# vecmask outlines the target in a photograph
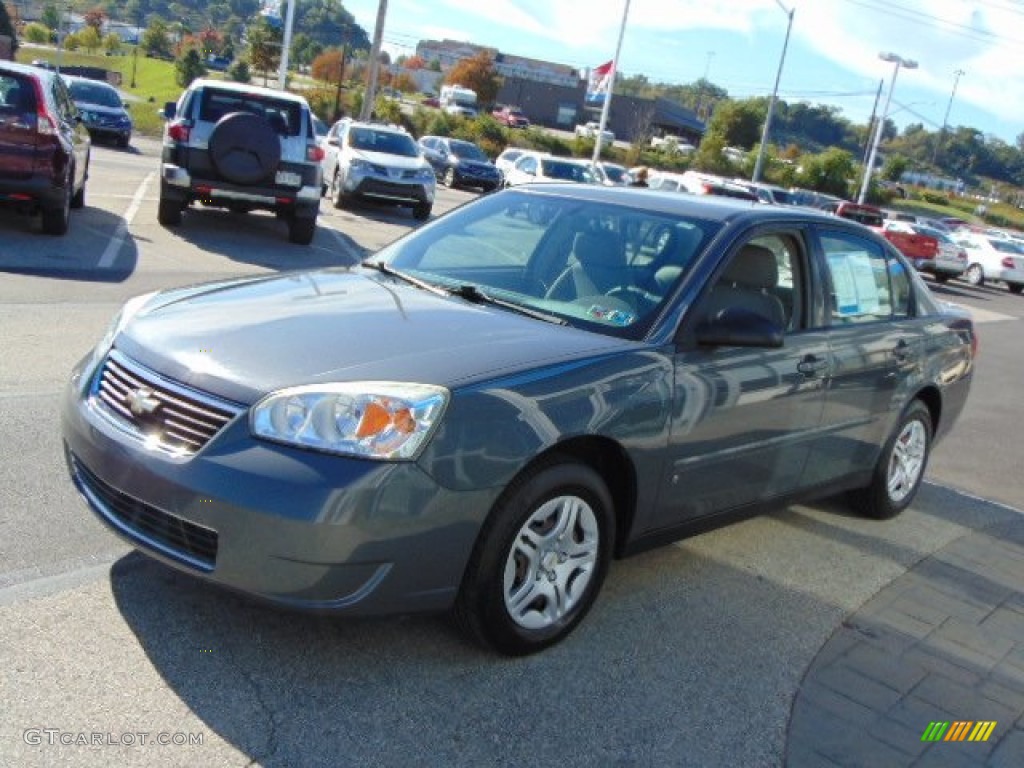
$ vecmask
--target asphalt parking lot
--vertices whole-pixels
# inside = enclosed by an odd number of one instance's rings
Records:
[[[326,203],[312,247],[290,245],[284,224],[268,214],[190,213],[181,228],[167,231],[156,223],[158,145],[141,139],[128,151],[96,147],[86,209],[74,213],[68,238],[39,236],[38,222],[0,210],[0,648],[0,697],[6,714],[0,727],[0,765],[146,766],[247,765],[529,765],[703,766],[718,765],[1020,765],[1024,747],[1024,538],[1020,534],[1024,487],[1020,464],[1019,346],[1024,300],[996,287],[940,286],[936,293],[975,312],[982,344],[972,397],[955,433],[935,450],[926,486],[911,509],[892,522],[866,521],[832,503],[788,508],[614,564],[594,612],[568,641],[538,656],[514,660],[488,655],[465,643],[445,617],[405,617],[376,621],[341,621],[279,612],[204,586],[132,552],[93,518],[66,479],[58,433],[57,402],[71,364],[89,350],[123,300],[145,291],[235,275],[350,264],[416,226],[410,212],[374,207],[336,211]],[[999,724],[986,744],[924,744],[920,736],[931,720],[998,720]],[[913,591],[927,587],[948,595],[965,589],[968,608],[944,606]],[[474,193],[441,189],[435,214],[471,200]],[[911,657],[925,670],[917,679],[879,672]],[[921,659],[931,638],[944,641],[935,678]],[[889,608],[919,621],[915,628],[893,627]],[[928,617],[915,616],[900,600],[931,609]],[[985,630],[979,641],[960,625],[972,621]],[[984,624],[999,609],[1002,625]]]

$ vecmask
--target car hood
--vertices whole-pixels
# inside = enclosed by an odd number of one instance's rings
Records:
[[[101,105],[88,102],[74,102],[79,110],[86,111],[102,115],[117,116],[129,116],[124,108]]]
[[[387,167],[404,169],[409,170],[416,170],[430,167],[426,160],[419,156],[413,157],[409,157],[387,153],[368,151],[353,149],[352,152],[353,157],[358,158],[370,163]]]
[[[195,388],[240,403],[253,403],[269,392],[289,386],[337,381],[388,380],[436,384],[450,388],[547,364],[567,362],[637,345],[629,341],[549,323],[505,310],[438,295],[373,271],[336,269],[230,281],[157,294],[124,328],[114,343],[121,352],[161,374]]]

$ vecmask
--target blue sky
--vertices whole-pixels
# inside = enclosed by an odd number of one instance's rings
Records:
[[[916,121],[935,131],[941,126],[958,70],[962,71],[948,124],[970,126],[1011,143],[1024,132],[1024,1],[1005,0],[632,0],[618,70],[628,75],[642,73],[655,81],[689,83],[705,75],[737,98],[771,93],[786,31],[787,16],[779,4],[795,9],[793,29],[780,87],[784,100],[835,105],[850,121],[867,122],[880,81],[884,79],[883,102],[895,67],[878,59],[879,52],[890,51],[919,63],[917,70],[900,70],[889,115],[901,127]],[[389,0],[384,42],[391,53],[412,53],[418,39],[447,37],[492,46],[504,52],[550,60],[579,67],[595,66],[613,57],[625,0]],[[372,38],[378,0],[347,0],[343,3]]]

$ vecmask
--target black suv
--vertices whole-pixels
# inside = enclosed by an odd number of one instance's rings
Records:
[[[272,210],[288,222],[290,242],[308,245],[314,237],[321,193],[321,147],[317,145],[312,114],[306,99],[290,93],[246,84],[201,79],[194,81],[176,102],[166,104],[163,115],[168,120],[164,131],[158,220],[166,227],[180,224],[183,211],[194,202],[244,213],[256,209]]]

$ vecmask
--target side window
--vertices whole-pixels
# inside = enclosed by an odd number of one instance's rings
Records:
[[[894,299],[900,301],[899,297],[894,297],[890,276],[890,266],[888,256],[880,245],[847,233],[830,233],[822,235],[822,244],[827,264],[830,283],[829,292],[829,313],[833,324],[844,324],[870,322],[891,318],[894,313]],[[909,280],[903,273],[904,291],[902,300],[905,313],[909,295]]]
[[[903,263],[889,254],[887,261],[893,308],[893,315],[898,318],[905,318],[911,316],[911,304],[910,300],[912,295],[911,280]]]
[[[757,236],[740,247],[732,256],[710,292],[700,314],[710,319],[723,310],[737,307],[751,311],[770,320],[788,333],[806,328],[805,309],[808,305],[805,286],[804,251],[797,236],[787,233],[774,233]]]

